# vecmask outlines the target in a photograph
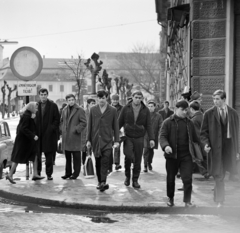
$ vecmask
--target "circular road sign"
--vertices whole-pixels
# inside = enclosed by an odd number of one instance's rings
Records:
[[[10,61],[10,67],[12,71],[13,74],[18,78],[24,81],[30,81],[37,77],[41,72],[43,65],[43,61],[41,56],[38,51],[30,47],[22,47],[18,49],[13,53],[13,54]]]

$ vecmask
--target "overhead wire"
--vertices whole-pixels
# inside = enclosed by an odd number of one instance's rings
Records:
[[[150,20],[147,20],[135,22],[120,24],[106,26],[90,28],[81,29],[77,30],[61,32],[52,33],[44,34],[34,35],[30,36],[18,37],[9,38],[8,40],[19,39],[24,39],[38,37],[50,36],[63,34],[74,33],[84,31],[98,30],[103,29],[117,27],[126,26],[136,24],[144,23],[153,21],[157,21],[154,19]]]

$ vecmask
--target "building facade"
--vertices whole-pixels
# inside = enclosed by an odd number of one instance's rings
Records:
[[[235,108],[240,115],[240,83],[240,1],[236,0],[170,0],[166,1],[160,0],[156,0],[161,9],[157,9],[158,16],[167,12],[166,17],[158,17],[159,21],[167,24],[166,30],[168,39],[166,44],[167,50],[167,56],[165,69],[166,71],[166,98],[174,105],[186,88],[190,88],[191,92],[197,91],[203,95],[203,100],[202,105],[205,110],[213,105],[212,96],[213,92],[218,89],[224,89],[227,94],[227,103]],[[168,5],[164,5],[163,2],[168,2]]]

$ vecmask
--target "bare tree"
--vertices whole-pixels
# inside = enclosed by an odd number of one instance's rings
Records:
[[[8,99],[8,110],[7,117],[9,118],[10,117],[11,105],[11,96],[13,91],[17,90],[17,85],[14,85],[14,86],[12,89],[7,83],[6,81],[6,86],[8,90],[7,101]]]
[[[150,94],[155,96],[159,100],[160,88],[160,64],[161,58],[160,53],[156,51],[153,45],[148,45],[138,44],[133,47],[131,53],[122,53],[118,58],[118,68],[125,72],[125,76],[127,75],[131,81],[137,84],[144,90]]]
[[[87,70],[86,67],[84,65],[84,61],[81,57],[79,54],[77,59],[73,58],[68,60],[65,60],[59,64],[62,66],[62,69],[67,69],[73,76],[76,82],[76,89],[75,87],[76,92],[76,96],[78,100],[78,103],[81,104],[81,96],[83,93],[83,92],[86,82],[85,77],[86,79],[87,72],[86,74]]]
[[[2,104],[1,108],[2,112],[2,117],[4,120],[5,114],[5,105],[6,91],[6,85],[7,83],[4,79],[4,83],[2,87],[1,86],[2,95],[3,93]]]

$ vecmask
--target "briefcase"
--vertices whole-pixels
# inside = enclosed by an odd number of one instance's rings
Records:
[[[95,177],[94,172],[94,170],[92,158],[89,153],[88,154],[85,161],[83,168],[83,174],[85,178],[93,178]]]

